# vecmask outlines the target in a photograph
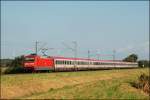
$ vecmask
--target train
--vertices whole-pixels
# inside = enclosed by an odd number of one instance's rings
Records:
[[[42,56],[34,54],[30,54],[25,56],[24,55],[24,60],[23,65],[24,69],[34,71],[48,70],[55,71],[72,71],[87,70],[91,70],[108,69],[113,69],[132,68],[136,68],[138,67],[138,63],[136,62],[126,62],[119,60],[99,60],[95,59],[79,58],[62,57],[54,56]]]

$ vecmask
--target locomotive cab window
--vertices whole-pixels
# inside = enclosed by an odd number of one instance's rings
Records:
[[[35,59],[33,58],[25,58],[25,61],[28,62],[34,62]]]

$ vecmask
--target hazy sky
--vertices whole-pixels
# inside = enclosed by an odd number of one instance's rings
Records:
[[[116,59],[121,59],[132,53],[137,53],[140,59],[149,59],[149,2],[147,1],[93,1],[48,1],[2,1],[1,4],[1,54],[2,58],[12,58],[24,54],[29,54],[34,52],[35,40],[40,41],[39,46],[40,47],[46,43],[45,48],[56,48],[47,51],[48,55],[65,56],[73,56],[75,53],[62,44],[64,43],[72,48],[75,45],[71,41],[76,41],[78,45],[78,57],[87,57],[87,51],[90,50],[91,57],[98,53],[104,55],[99,58],[102,59],[112,59],[112,56],[105,56],[112,54],[114,49],[116,50]]]

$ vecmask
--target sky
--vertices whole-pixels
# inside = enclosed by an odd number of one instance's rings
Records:
[[[49,56],[60,56],[73,57],[75,45],[73,41],[76,41],[77,45],[77,57],[81,57],[84,58],[88,57],[88,49],[90,52],[90,57],[102,59],[112,59],[112,55],[115,54],[115,59],[122,59],[131,54],[134,53],[138,55],[139,59],[149,59],[149,1],[1,1],[1,58],[13,58],[17,56],[30,54],[35,52],[35,42],[38,41],[38,46],[39,54],[42,54],[39,48],[49,48],[46,52]],[[100,54],[99,58],[96,54]],[[115,51],[115,53],[112,52]]]

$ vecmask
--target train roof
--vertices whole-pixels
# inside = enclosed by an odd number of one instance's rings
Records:
[[[58,56],[60,57],[56,56],[50,56],[50,57],[55,59],[56,60],[75,60],[88,61],[92,61],[99,62],[103,62],[114,63],[112,62],[119,63],[134,63],[132,62],[125,62],[121,60],[100,60],[94,59],[80,58],[76,58],[66,57],[62,57]]]
[[[132,62],[125,62],[121,60],[99,60],[95,59],[81,58],[77,58],[69,57],[55,56],[47,56],[45,57],[44,55],[44,58],[53,58],[51,59],[58,60],[75,60],[86,61],[90,61],[101,62],[114,63],[114,62],[117,63],[125,63],[129,64],[130,63],[134,63]],[[29,57],[33,56],[36,57],[34,56],[42,57],[43,59],[43,56],[31,54],[30,55],[26,55],[25,57]]]

